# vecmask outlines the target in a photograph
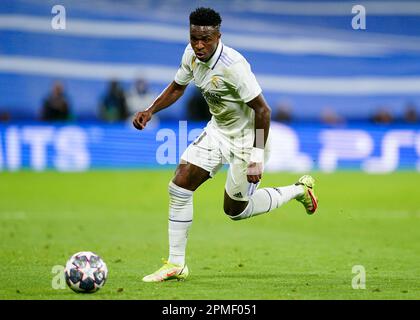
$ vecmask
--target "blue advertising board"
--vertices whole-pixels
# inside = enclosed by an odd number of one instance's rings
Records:
[[[169,168],[177,164],[180,156],[185,149],[200,133],[205,123],[180,121],[156,124],[141,131],[136,130],[129,124],[64,124],[58,125],[31,123],[0,125],[0,171],[14,171],[24,169],[39,171],[47,170],[70,171],[83,171],[93,169],[122,169]],[[313,170],[331,172],[341,169],[352,169],[375,173],[386,173],[401,169],[420,171],[420,125],[379,125],[358,124],[336,127],[317,124],[305,125],[286,125],[272,122],[271,131],[272,138],[270,159],[266,165],[266,171],[280,171],[303,172]]]

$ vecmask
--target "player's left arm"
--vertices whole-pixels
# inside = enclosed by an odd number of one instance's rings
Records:
[[[255,111],[255,134],[253,148],[251,154],[250,162],[248,165],[247,180],[251,183],[255,183],[259,182],[262,177],[264,157],[264,150],[267,140],[270,128],[271,110],[264,98],[262,94],[259,95],[246,104]]]

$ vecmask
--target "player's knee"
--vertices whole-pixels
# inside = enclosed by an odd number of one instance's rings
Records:
[[[243,213],[247,206],[247,203],[243,202],[244,203],[241,202],[235,205],[230,204],[225,202],[224,205],[224,213],[230,218],[234,221],[241,220],[241,214]]]
[[[177,167],[174,178],[173,178],[172,182],[178,186],[185,189],[194,191],[203,183],[210,177],[209,172],[201,168],[188,163],[186,164],[181,164]]]
[[[171,180],[170,185],[171,183],[171,182],[175,185],[181,188],[188,189],[190,189],[189,183],[188,183],[190,179],[187,177],[189,177],[188,174],[190,173],[183,168],[181,168],[177,170],[175,177]]]
[[[232,209],[232,208],[225,204],[224,203],[223,210],[224,208],[224,213],[230,217],[237,215],[237,213],[233,210]]]
[[[171,180],[168,185],[168,191],[170,200],[170,204],[176,205],[180,205],[181,206],[192,201],[192,199],[193,191],[184,188],[179,186]]]
[[[244,211],[241,211],[236,209],[228,208],[224,208],[224,211],[227,216],[233,221],[238,221],[243,219],[243,217],[242,216]]]

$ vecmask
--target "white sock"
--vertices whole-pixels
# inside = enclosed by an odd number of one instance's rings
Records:
[[[185,253],[189,228],[192,224],[193,214],[193,191],[188,190],[178,186],[171,181],[168,188],[170,200],[169,203],[169,221],[168,225],[169,243],[169,255],[168,262],[185,266]]]
[[[262,214],[273,210],[302,194],[305,191],[301,185],[291,185],[283,187],[275,188],[268,188],[258,189],[249,199],[248,205],[243,212],[235,216],[229,216],[233,220],[240,220],[248,218]]]

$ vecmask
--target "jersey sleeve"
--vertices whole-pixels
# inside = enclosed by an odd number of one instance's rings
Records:
[[[191,55],[192,50],[189,45],[185,50],[182,58],[181,63],[175,76],[175,77],[174,81],[180,85],[188,85],[189,83],[193,78],[192,67],[191,69],[192,53]]]
[[[246,103],[252,100],[260,94],[261,94],[262,90],[253,73],[249,64],[244,58],[240,60],[231,66],[231,71],[232,81],[236,88],[240,98]]]

